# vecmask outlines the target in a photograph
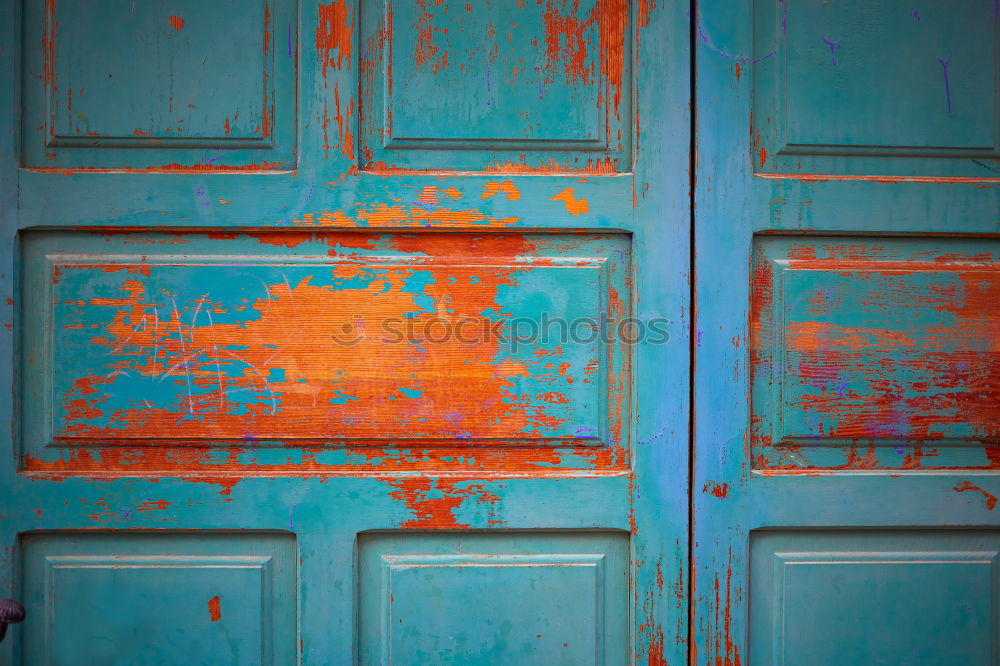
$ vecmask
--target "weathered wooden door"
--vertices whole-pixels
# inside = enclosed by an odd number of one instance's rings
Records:
[[[695,18],[697,109],[695,432],[693,646],[698,664],[997,664],[1000,629],[1000,511],[995,510],[1000,490],[1000,316],[1000,158],[1000,7],[991,0],[934,1],[703,0]]]
[[[29,614],[0,647],[2,661],[23,664],[605,664],[685,662],[687,633],[689,325],[689,25],[686,3],[633,0],[4,0],[2,4],[0,186],[3,232],[0,283],[5,302],[1,385],[14,387],[14,401],[3,400],[0,576],[4,594],[23,600]]]

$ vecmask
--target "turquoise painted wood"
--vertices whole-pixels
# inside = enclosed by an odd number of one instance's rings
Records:
[[[998,415],[996,290],[999,286],[996,237],[999,206],[997,89],[999,17],[993,2],[708,2],[700,2],[695,21],[697,102],[695,409],[693,502],[692,649],[697,664],[997,664],[997,579]]]
[[[0,9],[0,217],[0,290],[4,304],[0,384],[13,386],[13,400],[0,401],[0,595],[23,599],[29,616],[0,643],[0,662],[16,664],[186,664],[681,663],[687,659],[690,314],[689,17],[681,4],[623,0],[528,2],[393,2],[389,0],[264,0],[123,2],[2,0]]]

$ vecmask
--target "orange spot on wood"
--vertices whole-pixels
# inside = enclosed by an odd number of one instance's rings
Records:
[[[166,500],[147,500],[136,507],[136,511],[144,512],[166,510],[171,504],[171,502]]]
[[[170,25],[176,30],[179,31],[183,29],[186,22],[178,16],[170,16],[169,21]]]
[[[501,182],[493,181],[489,181],[483,186],[482,199],[486,199],[491,198],[497,194],[502,192],[508,200],[518,200],[521,196],[520,191],[511,180],[506,180]]]
[[[721,499],[726,497],[728,492],[728,483],[722,483],[720,484],[713,481],[708,481],[703,488],[703,493],[710,493],[714,496]]]
[[[210,615],[211,622],[218,622],[221,618],[220,597],[217,595],[208,600],[208,608]]]
[[[565,204],[566,210],[571,214],[575,216],[580,215],[589,211],[589,205],[585,198],[578,198],[574,195],[572,186],[550,198],[550,200],[561,201]]]

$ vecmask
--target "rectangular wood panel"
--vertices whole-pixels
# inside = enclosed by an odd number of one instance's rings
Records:
[[[900,176],[997,178],[1000,174],[1000,25],[992,0],[960,0],[944,3],[931,0],[878,2],[855,0],[845,2],[758,0],[755,5],[753,100],[753,164],[760,173],[810,173],[861,176]]]
[[[507,533],[468,535],[415,535],[374,534],[361,536],[359,554],[360,571],[358,595],[361,606],[359,655],[361,664],[473,663],[508,664],[627,664],[628,606],[628,541],[624,533],[548,533]]]
[[[751,537],[750,634],[752,663],[775,664],[984,664],[996,663],[1000,631],[998,569],[999,538],[996,532],[892,531],[866,532],[802,531],[755,532]]]
[[[24,565],[23,589],[27,615],[24,627],[25,664],[58,664],[88,666],[95,664],[186,663],[296,664],[296,551],[293,536],[277,534],[160,533],[156,534],[66,533],[33,533],[22,538]]]
[[[450,171],[524,171],[612,173],[630,171],[632,102],[631,63],[633,25],[627,0],[528,2],[439,3],[385,0],[361,1],[362,42],[365,46],[361,59],[361,169],[383,171],[391,168]]]
[[[1000,322],[995,306],[1000,296],[1000,244],[992,240],[893,238],[852,239],[760,237],[756,242],[753,279],[752,349],[754,434],[752,443],[755,467],[761,470],[828,469],[862,469],[995,468],[1000,462],[1000,426],[997,417],[1000,397]]]
[[[296,101],[297,3],[293,0],[139,3],[124,0],[24,2],[26,35],[24,84],[23,165],[43,169],[198,170],[284,170],[296,166]]]
[[[622,417],[629,401],[620,389],[627,366],[627,342],[617,335],[616,323],[628,317],[628,235],[273,233],[257,234],[97,234],[61,232],[25,235],[25,292],[41,296],[25,300],[25,449],[29,461],[53,459],[83,448],[126,447],[149,451],[200,448],[457,447],[461,449],[580,448],[624,452]]]

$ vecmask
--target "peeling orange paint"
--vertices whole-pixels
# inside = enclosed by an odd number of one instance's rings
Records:
[[[575,216],[589,212],[589,206],[586,198],[576,198],[572,187],[566,189],[552,197],[550,200],[564,202],[567,212]]]
[[[968,481],[963,481],[953,488],[957,492],[962,492],[973,491],[981,493],[983,495],[987,509],[991,511],[996,507],[998,499],[996,496],[976,485],[975,485]]]
[[[166,510],[172,503],[166,500],[147,500],[136,507],[136,511],[142,512]]]
[[[726,498],[728,491],[728,483],[717,483],[713,481],[708,481],[704,486],[702,492],[705,493],[710,493],[714,496],[721,499]]]
[[[221,618],[221,602],[220,597],[217,595],[208,600],[208,606],[211,622],[218,622]]]
[[[179,31],[183,29],[186,22],[178,16],[173,15],[169,19],[169,23],[175,30]]]
[[[386,482],[392,487],[397,489],[391,493],[393,498],[403,502],[413,514],[413,518],[400,523],[400,527],[414,529],[468,528],[471,524],[458,522],[456,512],[464,502],[471,500],[477,504],[496,505],[500,498],[495,493],[485,490],[484,484],[470,484],[466,481],[450,479],[433,479],[422,476],[394,479]],[[496,516],[494,508],[490,514],[487,524],[492,527],[504,524]],[[459,488],[460,483],[466,487]]]
[[[482,199],[486,200],[502,192],[508,200],[518,200],[521,196],[520,191],[511,180],[506,180],[501,182],[493,181],[489,181],[483,186]]]
[[[322,59],[322,74],[326,79],[328,69],[333,61],[331,54],[336,51],[336,68],[341,69],[346,59],[348,71],[351,66],[352,40],[354,29],[353,15],[348,23],[348,17],[350,13],[346,0],[334,0],[327,4],[318,6],[319,18],[319,24],[316,30],[316,48]]]

